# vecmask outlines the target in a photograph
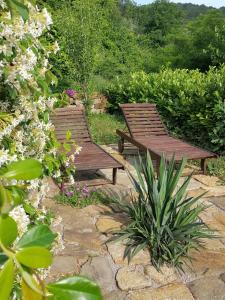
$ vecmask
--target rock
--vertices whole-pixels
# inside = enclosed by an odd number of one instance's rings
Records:
[[[207,186],[211,187],[216,186],[219,181],[218,177],[214,176],[198,175],[194,175],[193,178]]]
[[[107,300],[126,300],[127,298],[127,296],[126,292],[118,291],[114,291],[110,293],[106,295],[105,295],[104,299]]]
[[[211,187],[209,190],[209,194],[208,192],[207,197],[216,196],[214,197],[220,196],[224,196],[225,194],[225,186],[214,186],[216,187]]]
[[[68,243],[77,245],[81,248],[85,250],[91,256],[93,256],[105,253],[106,248],[104,244],[103,236],[96,232],[82,232],[84,233],[77,232],[73,230],[65,230],[64,233],[64,240]]]
[[[193,258],[193,262],[191,265],[189,261],[189,267],[185,266],[183,267],[184,271],[181,275],[183,281],[188,282],[198,279],[204,276],[218,276],[222,273],[224,273],[225,267],[225,251],[221,249],[222,250],[216,251],[211,250],[203,249],[199,251],[200,252],[194,251],[188,254]]]
[[[208,201],[212,203],[216,206],[223,210],[225,210],[225,197],[223,196],[219,197],[212,197],[207,199]]]
[[[204,189],[202,188],[197,188],[199,189],[190,190],[187,192],[187,196],[190,197],[197,197],[201,195],[207,191],[208,193],[202,196],[204,197],[208,197],[210,196],[209,193],[209,188]]]
[[[61,216],[63,220],[65,230],[71,230],[82,233],[83,232],[92,232],[96,231],[95,223],[95,219],[80,209],[76,208],[72,208],[69,206],[59,206],[58,213]]]
[[[118,270],[116,277],[116,279],[118,286],[121,290],[123,290],[127,291],[131,289],[141,289],[143,288],[152,286],[152,282],[150,278],[146,275],[144,273],[144,267],[142,266],[125,266]]]
[[[180,283],[174,283],[159,288],[153,289],[151,288],[138,291],[134,291],[129,293],[128,298],[130,300],[182,300],[194,300],[194,299],[191,293],[188,288],[184,284]]]
[[[225,273],[223,273],[220,275],[220,279],[225,283]]]
[[[112,211],[110,207],[104,205],[100,205],[101,204],[97,205],[89,205],[81,209],[84,214],[87,214],[92,217],[97,217],[101,215],[102,214],[111,213]]]
[[[111,261],[110,257],[95,257],[91,259],[91,260],[84,264],[81,270],[80,275],[86,276],[91,279],[96,281],[100,286],[103,294],[106,294],[111,292],[117,289],[115,281],[115,275],[116,271],[115,267]]]
[[[74,258],[76,262],[77,266],[79,266],[79,269],[86,261],[87,263],[88,257],[89,259],[88,251],[87,251],[84,249],[79,247],[79,245],[70,244],[66,243],[64,243],[64,248],[60,254],[61,255],[66,256],[73,255]]]
[[[192,178],[191,179],[187,188],[187,191],[192,191],[200,189],[206,187],[198,181]],[[178,183],[178,187],[181,187],[183,184],[186,178],[184,177],[183,177],[179,179]]]
[[[191,292],[195,299],[202,300],[220,300],[225,299],[225,283],[221,280],[215,277],[205,277],[191,282],[188,286]]]
[[[117,241],[113,242],[107,243],[107,247],[109,252],[113,259],[115,263],[115,264],[122,265],[128,265],[128,260],[123,258],[125,249],[125,246],[122,242],[118,242]],[[133,257],[130,263],[130,265],[137,265],[141,264],[146,265],[150,263],[150,255],[148,251],[147,250],[143,250]]]
[[[151,265],[149,265],[145,267],[145,273],[152,281],[154,286],[160,286],[168,284],[173,282],[177,282],[181,281],[180,277],[178,273],[175,269],[165,266],[161,267],[161,272],[159,272]]]
[[[102,217],[97,220],[96,226],[99,231],[103,233],[108,233],[117,230],[118,230],[124,225],[121,222],[117,221],[112,218],[108,217]]]
[[[225,251],[225,244],[221,242],[218,238],[214,238],[216,239],[202,239],[202,243],[203,243],[205,248],[208,250],[217,250],[224,249]],[[210,227],[211,229],[211,226]]]
[[[76,263],[76,261],[74,257],[72,256],[54,256],[53,263],[50,269],[50,273],[49,273],[48,277],[50,281],[58,279],[63,276],[77,274],[79,271],[79,267]]]

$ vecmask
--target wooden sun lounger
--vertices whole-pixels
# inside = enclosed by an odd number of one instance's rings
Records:
[[[160,158],[163,154],[168,162],[174,155],[177,162],[182,160],[182,158],[191,159],[201,159],[201,168],[204,174],[206,171],[206,159],[216,157],[216,154],[202,149],[180,140],[173,137],[168,134],[167,130],[161,120],[156,108],[156,104],[124,104],[120,106],[124,115],[129,134],[128,134],[117,129],[117,134],[122,138],[119,142],[119,152],[122,153],[124,149],[124,140],[136,146],[141,151],[149,151],[153,159],[157,161],[157,169],[159,166]]]
[[[87,123],[86,117],[83,109],[77,108],[74,106],[68,106],[64,108],[60,108],[56,109],[54,115],[51,116],[51,120],[52,120],[55,127],[56,135],[59,142],[65,142],[66,134],[69,130],[71,133],[71,139],[76,142],[80,146],[82,146],[82,149],[75,161],[76,170],[81,171],[85,171],[103,169],[113,169],[113,184],[117,184],[116,183],[117,172],[118,168],[123,168],[123,166],[109,154],[105,151],[102,148],[92,141]]]

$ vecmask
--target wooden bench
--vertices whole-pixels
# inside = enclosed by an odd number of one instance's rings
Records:
[[[108,153],[95,143],[92,140],[89,130],[87,121],[84,110],[71,105],[64,108],[60,108],[56,109],[54,113],[51,117],[51,119],[55,127],[56,136],[59,142],[65,142],[66,134],[69,130],[71,134],[71,140],[75,141],[82,149],[75,161],[76,170],[80,171],[84,171],[104,169],[113,169],[113,184],[117,184],[116,183],[117,172],[118,168],[124,168],[121,164]],[[69,156],[72,152],[68,154]]]
[[[124,149],[124,141],[129,142],[137,147],[140,151],[149,151],[153,159],[157,160],[157,166],[159,166],[160,158],[163,154],[166,160],[170,160],[174,156],[177,162],[182,160],[182,158],[191,159],[201,159],[201,168],[204,174],[206,171],[206,159],[216,157],[218,156],[214,153],[207,151],[176,138],[170,136],[162,121],[161,120],[156,108],[156,104],[124,104],[120,106],[124,115],[129,134],[128,134],[117,129],[117,134],[122,138],[119,142],[119,152],[122,153]]]

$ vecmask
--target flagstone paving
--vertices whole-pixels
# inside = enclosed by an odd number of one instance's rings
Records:
[[[184,272],[179,272],[171,268],[164,267],[161,273],[157,272],[151,264],[149,254],[145,251],[140,252],[129,265],[127,261],[123,259],[124,246],[122,243],[108,242],[112,230],[119,228],[128,221],[126,217],[119,212],[112,211],[109,207],[102,205],[91,205],[82,209],[74,208],[57,204],[51,199],[45,199],[43,204],[57,216],[61,216],[62,222],[56,225],[56,230],[62,233],[65,248],[56,255],[48,280],[53,280],[68,274],[79,274],[84,275],[98,282],[106,300],[214,300],[225,300],[225,187],[215,178],[201,175],[192,177],[188,192],[193,195],[209,190],[209,194],[204,195],[202,202],[207,206],[207,210],[200,217],[212,228],[217,230],[219,238],[206,241],[205,248],[191,254],[194,258],[191,268],[184,267]],[[131,192],[132,186],[125,170],[119,170],[117,186],[105,185],[104,190],[111,188],[113,193],[125,197]],[[134,168],[129,162],[124,160],[114,149],[107,147],[104,148],[126,165],[130,172],[134,173]],[[57,188],[49,181],[50,187],[53,193],[57,192]],[[106,177],[111,175],[111,170],[107,171],[101,171]]]

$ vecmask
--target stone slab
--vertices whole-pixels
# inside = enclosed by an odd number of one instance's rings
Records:
[[[143,288],[152,286],[152,281],[144,272],[144,267],[139,265],[140,266],[126,266],[119,269],[116,275],[116,279],[118,286],[121,290],[126,291],[136,289],[141,289]]]
[[[213,277],[205,277],[194,281],[189,284],[188,285],[189,288],[195,299],[200,300],[224,300],[225,298],[225,283],[221,280],[219,278]]]
[[[113,261],[118,265],[128,265],[128,262],[127,257],[125,260],[124,257],[125,246],[122,242],[118,242],[117,241],[108,243],[107,244],[108,251],[112,257]],[[150,254],[146,251],[142,250],[134,256],[132,260],[130,261],[130,265],[137,265],[141,264],[144,265],[148,265],[150,262]]]
[[[100,286],[103,294],[106,294],[118,289],[117,288],[116,286],[115,279],[116,267],[115,267],[110,259],[110,257],[95,257],[83,265],[81,270],[80,275],[86,276],[91,279],[96,281]]]
[[[153,289],[152,288],[136,291],[129,293],[128,299],[131,300],[194,300],[193,296],[189,290],[186,285],[179,283],[173,283],[175,284],[170,284],[159,288]]]

